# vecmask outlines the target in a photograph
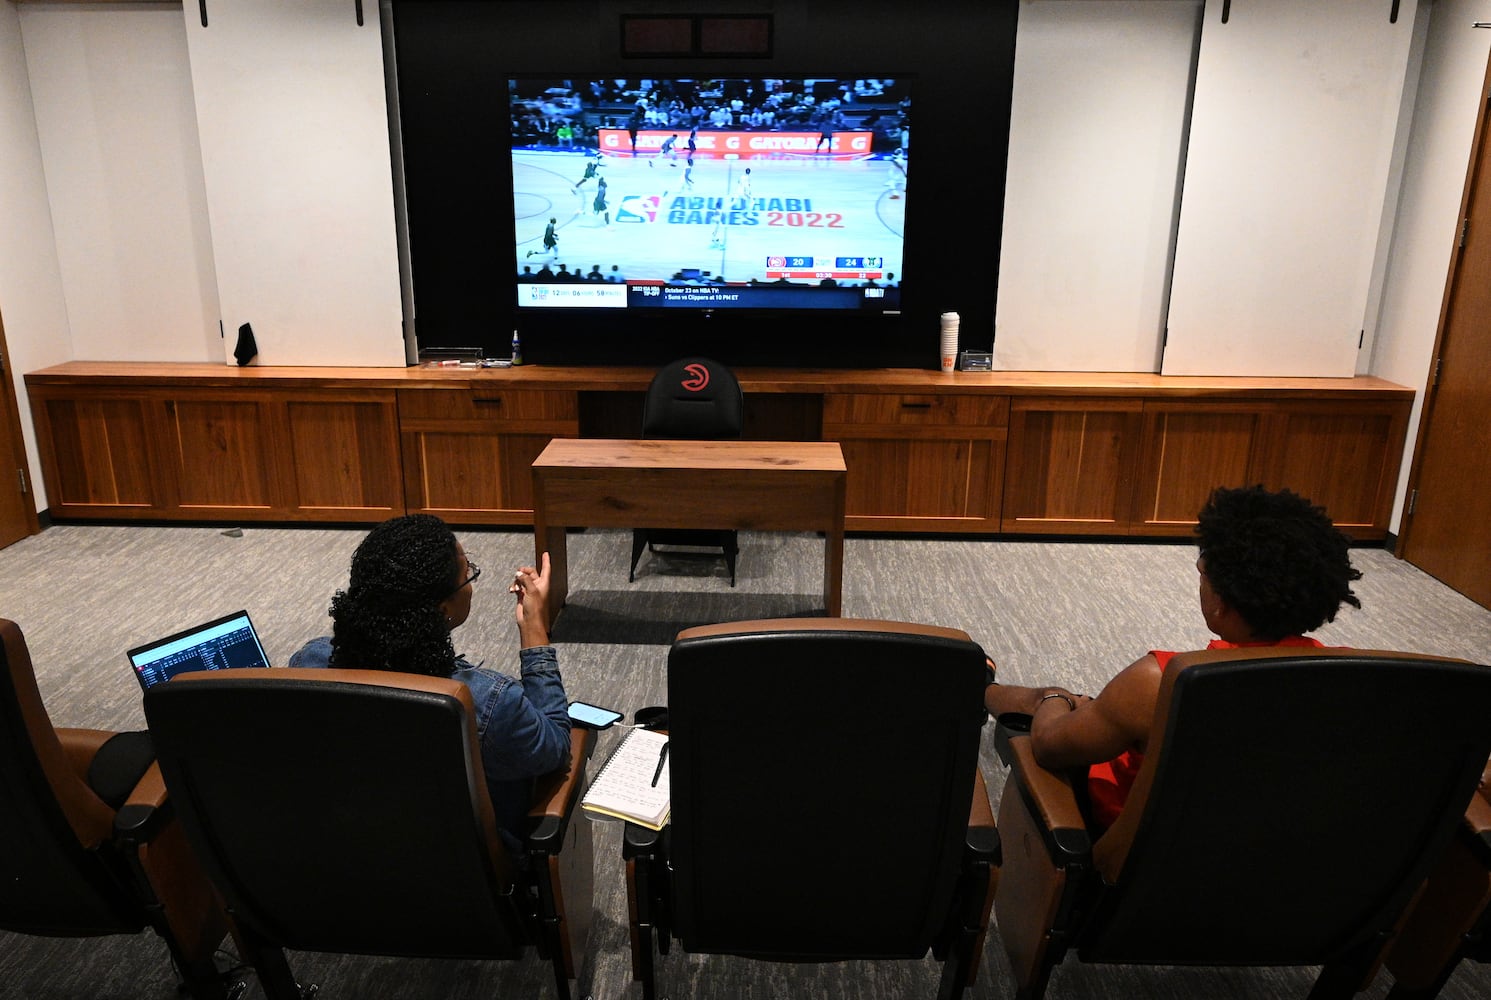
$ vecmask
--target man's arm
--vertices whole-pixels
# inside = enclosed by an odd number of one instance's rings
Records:
[[[1114,676],[1095,699],[1056,686],[1035,688],[996,684],[986,687],[985,704],[990,714],[1019,713],[1031,715],[1032,746],[1037,762],[1048,769],[1061,770],[1108,761],[1126,750],[1143,749],[1158,694],[1162,671],[1154,657],[1147,655]]]
[[[1078,697],[1074,709],[1058,698],[1042,702],[1034,716],[1031,729],[1032,749],[1038,763],[1049,769],[1058,770],[1091,765],[1109,760],[1128,750],[1143,750],[1158,695],[1162,671],[1155,657],[1147,655],[1117,674],[1095,698]]]

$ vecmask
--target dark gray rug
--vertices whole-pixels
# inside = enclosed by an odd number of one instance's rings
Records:
[[[143,727],[139,690],[123,658],[127,647],[243,606],[250,610],[274,662],[283,662],[306,638],[328,632],[327,599],[345,580],[348,560],[363,531],[249,527],[237,538],[215,529],[60,526],[0,551],[0,613],[24,628],[49,712],[58,725],[127,729]],[[850,538],[845,549],[844,614],[963,627],[999,661],[1002,678],[1018,683],[1051,682],[1090,692],[1147,649],[1199,647],[1209,637],[1197,611],[1195,551],[1188,545]],[[722,620],[822,613],[822,540],[812,535],[743,533],[737,587],[730,588],[722,562],[644,556],[635,585],[626,583],[631,536],[624,531],[589,531],[569,537],[572,604],[560,619],[556,637],[569,696],[625,710],[663,702],[666,645],[680,627]],[[1380,549],[1353,552],[1366,577],[1357,587],[1364,606],[1320,631],[1327,643],[1411,649],[1484,661],[1491,653],[1491,614]],[[175,996],[164,947],[151,936],[59,941],[0,933],[0,998],[108,1000]],[[940,969],[933,960],[796,966],[680,954],[676,949],[661,963],[663,994],[675,998],[822,997],[890,1000],[934,996]],[[552,996],[547,967],[535,958],[519,963],[450,962],[294,954],[292,964],[303,981],[320,982],[322,998],[482,998]],[[1049,996],[1098,1000],[1304,997],[1312,980],[1311,970],[1120,969],[1082,966],[1072,959],[1055,972]],[[503,573],[533,558],[530,532],[462,529],[461,542],[488,574],[477,586],[472,618],[456,635],[457,649],[500,668],[514,662],[516,639]],[[640,997],[630,974],[618,825],[602,823],[596,832],[596,916],[578,993],[601,998]],[[974,998],[1010,997],[1014,993],[998,937],[991,935]],[[1455,1000],[1491,997],[1491,974],[1471,966],[1458,972],[1442,996]],[[991,747],[984,746],[982,765],[996,802],[1004,776]],[[1390,984],[1385,974],[1363,997],[1381,998]],[[597,759],[605,759],[617,735],[603,733]]]

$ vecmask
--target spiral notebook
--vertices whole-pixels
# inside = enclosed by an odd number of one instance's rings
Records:
[[[660,758],[668,740],[668,734],[634,728],[626,736],[594,779],[581,801],[582,808],[590,813],[622,819],[658,831],[668,823],[670,811],[669,764]]]

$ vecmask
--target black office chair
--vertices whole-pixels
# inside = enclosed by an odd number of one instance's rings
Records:
[[[743,425],[743,395],[738,381],[731,371],[719,363],[703,357],[687,357],[670,362],[653,377],[644,400],[642,430],[643,438],[707,440],[740,438]],[[635,571],[644,548],[655,553],[657,545],[718,548],[726,561],[731,586],[735,586],[738,539],[736,530],[655,529],[634,529],[628,582],[635,581]]]
[[[1020,1000],[1043,997],[1052,971],[1072,949],[1083,962],[1118,964],[1322,966],[1310,997],[1350,997],[1369,982],[1400,919],[1460,821],[1491,749],[1491,667],[1409,654],[1345,649],[1263,649],[1180,653],[1166,668],[1141,768],[1124,808],[1110,830],[1089,829],[1072,784],[1086,775],[1056,774],[1036,764],[1029,737],[1001,723],[995,745],[1011,769],[1001,800],[998,824],[1008,843],[1024,845],[1006,859],[996,906],[1001,939],[1010,958]]]
[[[145,706],[163,774],[193,846],[229,907],[246,954],[271,1000],[298,1000],[300,994],[283,949],[359,954],[479,959],[518,959],[532,946],[551,963],[558,997],[567,1000],[592,911],[590,823],[569,821],[583,781],[594,732],[574,729],[569,770],[539,781],[523,839],[526,864],[515,863],[498,835],[483,773],[470,691],[456,680],[378,671],[302,669],[245,669],[183,675],[146,693]]]
[[[679,634],[668,655],[668,706],[671,824],[662,834],[628,823],[624,838],[635,976],[647,1000],[656,996],[654,946],[664,955],[675,937],[686,952],[738,955],[774,961],[825,962],[862,958],[922,959],[930,951],[944,962],[940,996],[955,998],[975,979],[998,873],[999,841],[977,760],[984,710],[985,660],[979,646],[957,630],[893,622],[814,618],[745,622],[688,629]]]
[[[209,882],[186,845],[180,824],[172,822],[158,771],[130,747],[128,739],[108,731],[54,728],[41,700],[24,636],[16,623],[0,618],[0,845],[0,928],[23,934],[54,937],[84,937],[138,933],[150,927],[164,939],[191,995],[201,1000],[227,995],[213,962],[213,953],[227,932],[227,917],[213,899]]]

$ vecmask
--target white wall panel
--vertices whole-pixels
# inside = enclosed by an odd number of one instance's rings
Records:
[[[1203,24],[1171,296],[1164,374],[1351,376],[1355,371],[1416,11],[1414,3],[1402,3],[1396,24],[1389,21],[1390,4],[1352,0],[1208,0]]]
[[[230,360],[238,327],[250,322],[259,348],[258,365],[405,365],[382,50],[377,4],[367,2],[363,26],[356,23],[353,4],[338,0],[206,0],[208,26],[202,26],[196,2],[183,5],[189,48],[227,355]]]
[[[994,346],[997,367],[1016,370],[1156,371],[1158,366],[1192,66],[1201,10],[1200,0],[1024,0],[1019,12],[1008,174]],[[949,181],[969,185],[970,197],[977,197],[977,164],[951,171]]]
[[[142,361],[216,361],[222,358],[217,299],[185,32],[178,4],[78,5],[29,4],[20,9],[30,81],[73,340],[72,358]]]
[[[0,307],[10,354],[5,360],[5,377],[12,378],[20,405],[23,434],[38,510],[46,509],[46,500],[23,373],[66,360],[72,355],[67,313],[48,204],[45,176],[33,112],[19,11],[11,3],[0,3]]]

